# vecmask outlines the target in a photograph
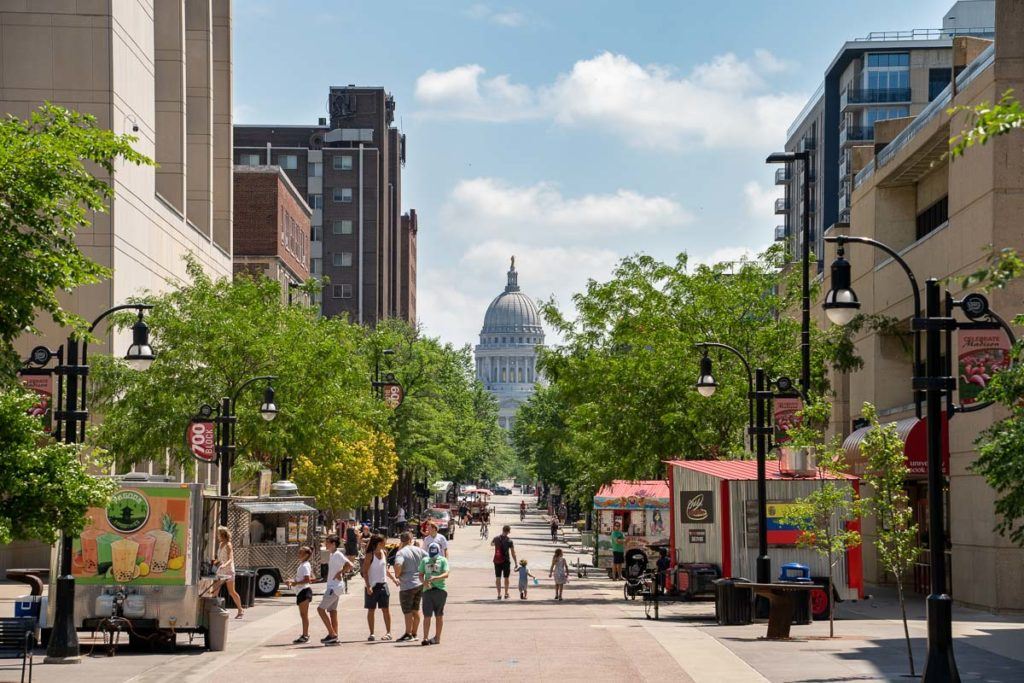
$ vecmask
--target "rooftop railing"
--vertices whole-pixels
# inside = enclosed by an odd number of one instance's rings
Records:
[[[994,35],[995,27],[966,27],[964,28],[954,28],[946,29],[942,28],[918,29],[899,31],[888,31],[872,32],[862,38],[858,38],[857,41],[887,41],[910,40],[936,40],[946,38],[951,38],[957,35]]]

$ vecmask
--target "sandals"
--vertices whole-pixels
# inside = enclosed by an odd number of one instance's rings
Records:
[[[368,642],[372,642],[376,640],[375,636],[372,634],[370,634],[367,639]]]
[[[392,641],[393,639],[391,634],[389,633],[388,633],[380,640],[385,641]]]
[[[435,645],[440,644],[435,637],[433,638],[421,640],[421,646]]]

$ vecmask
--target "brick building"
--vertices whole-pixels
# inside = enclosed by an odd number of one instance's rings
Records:
[[[311,211],[304,198],[279,166],[236,166],[234,170],[234,273],[246,272],[263,274],[281,284],[282,299],[288,301],[291,286],[303,284],[309,276]]]
[[[401,233],[399,247],[400,260],[398,272],[399,276],[399,286],[398,290],[399,302],[398,315],[403,319],[414,323],[416,319],[416,281],[418,217],[415,209],[411,209],[408,213],[401,215]]]
[[[331,316],[345,314],[354,322],[372,325],[382,318],[399,317],[415,323],[415,249],[404,244],[408,235],[415,239],[415,219],[411,219],[411,231],[402,231],[401,176],[405,161],[405,136],[393,127],[395,99],[381,87],[331,87],[328,102],[329,118],[321,118],[317,126],[236,125],[234,129],[235,161],[238,165],[258,166],[271,164],[281,167],[295,186],[306,193],[311,213],[310,275],[328,277],[330,282],[321,295],[322,314]],[[403,274],[411,280],[403,285]]]

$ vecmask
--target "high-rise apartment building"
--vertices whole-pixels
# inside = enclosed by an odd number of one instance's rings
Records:
[[[775,240],[788,242],[792,254],[800,254],[803,214],[803,182],[811,185],[809,202],[811,253],[816,254],[819,273],[823,267],[823,231],[835,223],[849,220],[850,201],[853,165],[850,150],[853,146],[871,144],[875,138],[875,123],[882,120],[916,116],[952,81],[952,37],[960,35],[990,37],[994,35],[995,0],[960,0],[943,17],[942,28],[872,33],[863,38],[845,42],[826,69],[823,82],[787,131],[786,151],[810,151],[810,160],[805,173],[800,163],[776,170],[775,183],[785,187],[785,195],[775,201],[775,213],[783,217],[783,222],[775,227]]]
[[[403,248],[403,230],[401,210],[401,177],[406,158],[404,135],[393,126],[395,107],[393,96],[380,87],[346,86],[329,89],[328,116],[315,126],[236,125],[234,131],[236,165],[275,165],[281,167],[296,187],[305,192],[312,214],[310,272],[315,277],[327,276],[329,283],[320,295],[323,315],[347,315],[351,321],[371,325],[381,319],[400,316],[414,323],[415,307],[402,297],[415,297],[415,281],[403,285],[402,274],[415,276],[415,264],[405,259],[415,259],[415,249]]]

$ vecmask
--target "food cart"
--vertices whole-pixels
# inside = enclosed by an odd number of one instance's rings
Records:
[[[625,553],[637,549],[644,550],[649,561],[656,559],[655,547],[669,545],[669,485],[662,480],[640,481],[616,480],[600,489],[594,499],[594,508],[598,532],[594,553],[594,566],[611,570],[612,565],[611,536],[615,522],[619,522],[625,535]]]
[[[671,522],[671,558],[676,568],[674,580],[676,587],[685,590],[688,582],[702,579],[689,567],[718,567],[722,577],[755,577],[758,547],[757,462],[753,461],[667,460],[672,507]],[[781,463],[767,462],[766,483],[767,537],[775,580],[782,564],[797,562],[809,567],[812,580],[824,589],[812,591],[812,607],[815,617],[827,614],[829,601],[827,561],[813,549],[799,548],[796,544],[801,532],[781,521],[790,505],[814,491],[822,482],[816,471],[802,472],[782,469]],[[834,571],[834,594],[841,600],[861,598],[863,593],[861,547],[847,549]],[[855,495],[859,495],[859,479],[849,475],[827,475],[826,479],[849,485]],[[859,519],[843,523],[847,529],[859,529],[860,523]],[[712,584],[693,592],[714,591]]]
[[[232,533],[236,569],[255,571],[256,577],[255,593],[262,597],[274,596],[285,577],[291,576],[299,562],[298,549],[303,546],[312,547],[315,557],[319,556],[320,541],[317,522],[318,514],[315,498],[299,496],[297,488],[291,481],[279,481],[271,485],[270,495],[253,497],[230,497],[229,502],[229,528]]]
[[[457,499],[457,488],[453,482],[444,480],[440,480],[433,483],[431,487],[432,498],[431,499],[432,507],[450,507]]]
[[[72,573],[76,582],[74,612],[76,629],[94,631],[114,615],[130,621],[133,636],[163,636],[171,642],[175,632],[205,632],[208,626],[206,603],[200,596],[213,580],[213,568],[206,560],[212,556],[215,543],[216,505],[205,485],[180,483],[168,477],[133,473],[115,478],[120,485],[105,508],[91,508],[86,512],[87,522],[81,536],[72,540]],[[54,595],[59,553],[53,552],[50,593]],[[50,602],[48,623],[53,623],[54,602]]]
[[[480,523],[484,513],[489,512],[493,513],[493,509],[490,506],[490,498],[493,494],[492,490],[486,489],[479,488],[469,490],[465,495],[465,502],[469,512],[470,524],[476,523]]]

